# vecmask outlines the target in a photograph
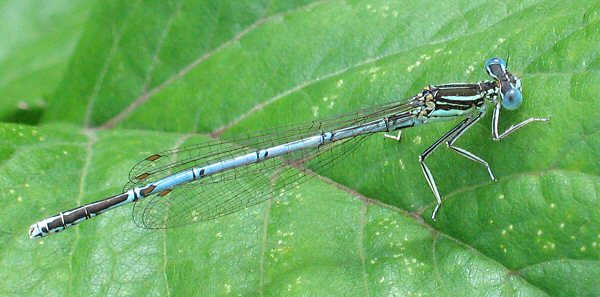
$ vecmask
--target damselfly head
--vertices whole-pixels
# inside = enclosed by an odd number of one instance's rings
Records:
[[[509,110],[517,109],[522,103],[521,80],[508,71],[506,63],[503,59],[497,57],[489,59],[485,62],[484,68],[491,77],[495,79],[498,84],[500,91],[500,97],[502,101],[502,106]]]

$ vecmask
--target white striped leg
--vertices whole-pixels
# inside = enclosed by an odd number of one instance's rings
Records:
[[[501,103],[497,102],[494,109],[492,119],[492,135],[494,140],[499,140],[505,137],[511,133],[515,131],[532,122],[546,122],[550,120],[545,118],[530,118],[516,125],[512,126],[503,132],[504,133],[499,134],[498,129],[499,115],[501,107]]]
[[[492,171],[489,165],[486,161],[472,153],[462,148],[454,146],[454,144],[458,139],[461,136],[471,127],[482,117],[483,113],[481,113],[473,118],[468,120],[463,127],[460,128],[446,143],[449,148],[458,153],[458,154],[483,165],[486,167],[491,179],[496,181],[496,179],[492,172]]]
[[[391,135],[386,133],[385,135],[384,133],[384,137],[396,140],[396,141],[400,141],[401,139],[402,132],[400,129],[397,136]]]
[[[427,182],[429,186],[433,192],[437,202],[437,204],[432,214],[432,219],[435,220],[437,212],[442,202],[440,195],[431,172],[425,163],[425,159],[441,144],[463,128],[470,119],[465,119],[439,139],[423,152],[419,157],[419,161],[421,165],[424,174]]]

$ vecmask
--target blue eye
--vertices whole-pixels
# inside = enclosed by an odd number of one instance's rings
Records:
[[[496,57],[495,58],[491,58],[486,61],[484,66],[486,69],[489,68],[490,65],[496,64],[501,65],[502,68],[505,69],[506,69],[506,63],[503,59]]]
[[[497,80],[498,80],[500,75],[503,75],[506,71],[506,63],[503,59],[496,57],[487,60],[484,65],[484,68],[488,74],[489,75],[493,78]],[[491,68],[494,65],[500,66],[500,69],[496,68],[498,67],[493,67],[494,69]]]
[[[522,94],[520,90],[515,88],[512,88],[503,95],[502,102],[503,107],[507,109],[508,110],[514,110],[518,108],[522,103]]]

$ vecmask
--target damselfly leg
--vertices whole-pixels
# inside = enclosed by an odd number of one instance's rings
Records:
[[[391,135],[386,133],[385,135],[384,133],[384,137],[388,138],[398,141],[402,140],[401,139],[402,132],[400,129],[397,136]]]
[[[462,148],[454,146],[454,143],[471,127],[479,120],[484,113],[480,113],[473,117],[465,119],[433,144],[421,154],[419,160],[423,170],[426,179],[435,196],[437,204],[432,214],[432,219],[435,220],[438,211],[441,205],[442,201],[434,179],[432,173],[424,162],[425,160],[441,143],[446,142],[447,147],[451,149],[458,154],[483,165],[487,168],[489,174],[492,180],[496,180],[487,161]]]
[[[426,158],[441,144],[449,139],[456,133],[462,129],[471,119],[467,118],[462,121],[456,126],[435,142],[422,153],[419,157],[419,161],[426,179],[429,186],[433,192],[437,202],[437,204],[432,215],[432,219],[436,220],[435,219],[438,210],[441,205],[442,201],[434,179],[432,174],[429,168],[425,163]]]
[[[454,144],[463,133],[477,122],[478,122],[484,113],[481,113],[476,116],[470,120],[449,139],[446,143],[449,148],[461,155],[471,160],[486,166],[491,179],[495,182],[497,180],[493,174],[488,162],[484,160],[476,155],[462,148],[454,146]]]
[[[504,131],[503,133],[499,134],[498,130],[499,130],[498,126],[499,122],[499,117],[501,106],[502,106],[500,102],[496,102],[492,117],[492,135],[494,140],[499,140],[505,137],[511,133],[517,130],[530,123],[535,122],[546,122],[551,120],[548,118],[529,118],[516,125],[513,125]]]

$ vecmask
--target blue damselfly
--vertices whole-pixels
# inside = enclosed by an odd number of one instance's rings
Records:
[[[116,207],[135,202],[133,212],[134,222],[140,227],[152,229],[168,228],[212,219],[241,210],[270,198],[276,192],[308,179],[313,174],[287,173],[286,168],[307,169],[304,165],[309,164],[312,171],[320,172],[336,163],[353,150],[365,138],[376,133],[398,131],[398,136],[384,135],[399,141],[402,129],[440,121],[461,120],[456,126],[436,141],[418,157],[427,182],[433,193],[437,204],[431,216],[434,220],[442,202],[434,177],[425,162],[428,156],[443,143],[460,155],[485,166],[492,180],[496,180],[488,163],[473,153],[454,145],[457,140],[485,114],[488,102],[494,106],[492,117],[492,135],[494,140],[499,140],[529,123],[549,120],[542,118],[530,118],[499,133],[498,126],[501,107],[513,111],[522,104],[521,80],[506,70],[506,62],[498,57],[485,61],[484,68],[493,80],[476,83],[457,83],[428,86],[408,100],[397,101],[309,123],[277,128],[234,138],[227,141],[217,140],[158,153],[148,157],[133,167],[129,175],[129,181],[120,194],[67,211],[37,222],[30,227],[29,236],[33,238],[43,237],[63,230]]]

